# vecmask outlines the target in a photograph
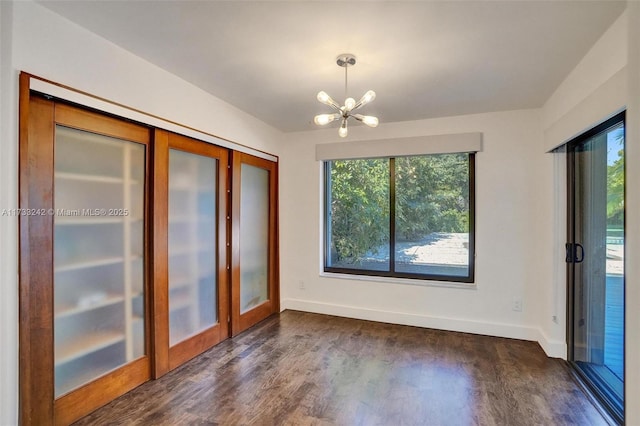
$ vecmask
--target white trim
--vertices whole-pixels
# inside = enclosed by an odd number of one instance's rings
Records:
[[[567,359],[567,346],[566,342],[561,341],[557,340],[551,340],[541,329],[537,329],[538,333],[537,341],[545,352],[548,357],[555,358]]]
[[[240,144],[223,139],[217,137],[188,127],[117,104],[82,93],[38,78],[30,75],[29,84],[30,89],[43,94],[48,95],[84,106],[132,120],[145,124],[226,148],[245,153],[274,162],[278,162],[278,157]]]
[[[344,159],[373,158],[432,154],[461,153],[482,151],[482,133],[477,132],[473,133],[448,134],[364,141],[354,141],[324,144],[316,144],[316,160],[321,161]]]
[[[429,316],[427,315],[378,310],[359,307],[333,304],[297,299],[283,299],[281,302],[282,310],[288,309],[323,314],[395,324],[406,325],[443,330],[510,338],[532,341],[537,341],[540,334],[538,328],[458,318]]]
[[[335,279],[354,280],[394,284],[417,285],[415,286],[433,287],[456,288],[468,290],[476,290],[478,286],[474,283],[469,283],[450,281],[440,281],[393,277],[389,277],[369,275],[338,273],[321,271],[319,275],[325,278]]]

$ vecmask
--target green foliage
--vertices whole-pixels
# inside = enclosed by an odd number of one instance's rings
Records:
[[[469,168],[467,154],[448,154],[414,157],[395,158],[396,196],[396,237],[402,240],[417,240],[433,232],[467,232],[469,228]],[[390,198],[389,193],[389,171],[390,163],[388,159],[336,160],[330,164],[331,203],[331,257],[334,262],[346,261],[353,263],[359,262],[367,253],[375,253],[378,248],[389,243]]]
[[[434,232],[468,232],[469,194],[469,187],[468,156],[464,154],[447,154],[415,157],[405,157],[396,159],[396,232],[397,238],[405,240],[415,240]]]
[[[619,151],[619,158],[611,165],[607,167],[607,221],[609,226],[616,226],[623,227],[624,221],[624,193],[625,189],[624,170],[624,149]]]
[[[331,162],[331,247],[332,256],[336,261],[347,260],[356,261],[370,250],[374,250],[388,240],[389,232],[389,159],[369,159],[367,160],[343,160]]]

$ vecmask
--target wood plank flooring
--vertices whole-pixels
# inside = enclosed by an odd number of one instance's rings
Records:
[[[386,324],[292,311],[285,311],[266,320],[239,336],[222,343],[158,380],[147,383],[79,421],[77,425],[233,425],[238,424],[279,425],[605,425],[605,421],[572,379],[562,361],[548,358],[536,343],[523,341]]]

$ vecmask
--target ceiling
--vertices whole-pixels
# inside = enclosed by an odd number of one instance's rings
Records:
[[[315,129],[313,116],[330,110],[315,100],[317,91],[324,90],[340,103],[344,102],[344,70],[335,64],[336,55],[347,52],[357,55],[357,64],[349,69],[349,95],[357,99],[368,89],[374,89],[378,96],[374,102],[361,109],[362,113],[379,117],[381,123],[485,112],[540,107],[601,35],[625,9],[625,1],[450,1],[430,2],[375,1],[42,1],[44,6],[285,132]]]

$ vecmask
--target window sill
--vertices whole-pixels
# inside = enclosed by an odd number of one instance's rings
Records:
[[[326,272],[322,271],[319,275],[320,277],[338,279],[352,280],[385,283],[410,285],[426,287],[432,287],[453,288],[469,290],[476,290],[478,286],[474,283],[465,283],[459,282],[439,281],[404,278],[387,277],[364,275],[338,273],[332,272]]]

